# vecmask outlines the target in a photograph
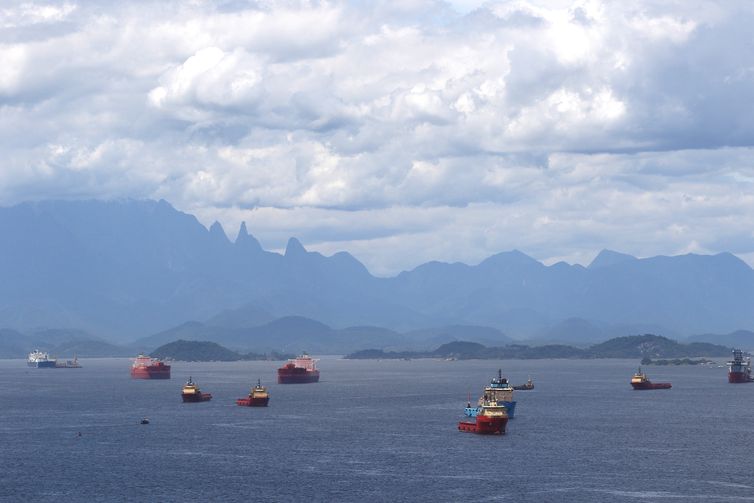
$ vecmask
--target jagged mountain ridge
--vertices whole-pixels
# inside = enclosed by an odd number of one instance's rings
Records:
[[[219,223],[207,229],[193,216],[178,211],[165,201],[119,201],[47,201],[0,208],[0,234],[4,238],[0,256],[0,326],[22,329],[43,326],[81,329],[120,342],[146,336],[193,319],[207,320],[221,312],[249,306],[258,311],[250,317],[262,321],[288,316],[305,316],[334,327],[373,325],[403,332],[437,326],[472,325],[492,327],[515,339],[540,335],[555,326],[559,331],[578,330],[579,325],[563,321],[579,318],[596,327],[639,326],[660,327],[673,334],[723,333],[754,327],[754,270],[731,254],[641,258],[603,250],[588,267],[559,263],[548,267],[519,251],[498,253],[477,265],[430,262],[391,278],[375,278],[360,262],[344,251],[329,257],[307,250],[293,237],[282,255],[265,251],[243,224],[235,241],[229,240]]]

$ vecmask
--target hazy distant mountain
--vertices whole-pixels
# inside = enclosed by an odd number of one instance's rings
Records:
[[[700,342],[705,342],[721,344],[734,348],[743,349],[749,351],[754,351],[754,332],[747,330],[740,330],[725,334],[704,334],[694,335],[688,338],[689,341]]]
[[[502,334],[517,339],[533,337],[588,343],[600,337],[600,330],[609,336],[622,327],[657,327],[667,334],[725,333],[754,327],[754,270],[733,255],[657,257],[642,259],[611,251],[602,251],[588,267],[558,263],[548,267],[518,251],[498,253],[477,265],[430,262],[392,278],[375,278],[353,257],[344,251],[329,257],[308,251],[293,237],[282,255],[265,251],[243,225],[232,242],[218,223],[207,229],[192,216],[176,210],[165,201],[119,201],[37,202],[0,209],[0,325],[25,332],[40,326],[80,329],[113,342],[134,340],[176,327],[190,320],[201,320],[218,337],[234,341],[257,340],[274,342],[274,333],[285,333],[287,342],[314,350],[320,336],[325,344],[341,344],[348,336],[336,332],[339,328],[372,326],[400,332],[455,326],[491,327],[493,340]],[[288,320],[278,329],[275,320],[292,316],[318,320],[327,327]],[[271,324],[263,332],[253,328]],[[198,331],[198,327],[184,327],[184,331]]]
[[[70,329],[40,329],[24,333],[6,329],[0,329],[0,358],[25,358],[31,350],[38,349],[48,352],[53,356],[61,358],[84,357],[129,356],[133,354],[133,350],[129,348],[112,344],[80,330]]]

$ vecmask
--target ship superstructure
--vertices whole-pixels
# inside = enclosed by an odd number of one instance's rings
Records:
[[[742,349],[733,349],[733,359],[728,362],[728,383],[745,383],[753,381],[751,374],[751,361],[750,357],[744,357]]]
[[[27,364],[29,367],[40,368],[56,368],[56,359],[50,357],[50,356],[47,352],[43,352],[37,349],[36,349],[30,353],[27,358]]]

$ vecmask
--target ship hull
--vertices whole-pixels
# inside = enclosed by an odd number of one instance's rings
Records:
[[[506,417],[495,417],[477,416],[475,422],[461,421],[458,424],[458,430],[468,432],[480,434],[505,434],[505,431],[508,420]]]
[[[728,383],[745,383],[754,382],[750,374],[746,372],[728,372]]]
[[[210,393],[191,393],[189,394],[182,394],[182,399],[184,403],[194,403],[203,402],[211,400],[212,396]]]
[[[241,406],[254,407],[268,407],[269,397],[257,398],[248,397],[246,398],[242,398],[236,400],[237,405]]]
[[[163,366],[162,368],[157,369],[155,368],[145,367],[131,368],[131,379],[171,379],[170,370],[170,366]]]
[[[54,360],[50,360],[46,361],[32,362],[27,362],[28,366],[34,368],[57,368],[56,361]]]
[[[659,383],[643,382],[641,383],[631,383],[634,390],[644,390],[665,389],[671,389],[671,383]]]
[[[298,369],[293,369],[293,371],[283,371],[283,369],[278,369],[278,384],[291,384],[314,383],[319,382],[319,371],[307,371],[303,368],[301,372],[297,372]]]
[[[505,406],[507,412],[508,418],[514,418],[516,402],[514,401],[499,401],[498,404]],[[464,410],[464,414],[469,417],[473,418],[477,416],[479,409],[478,407],[466,407]]]

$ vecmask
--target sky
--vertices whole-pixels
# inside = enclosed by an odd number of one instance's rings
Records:
[[[203,1],[121,1],[103,0],[42,2],[5,0],[0,9],[0,206],[41,199],[164,199],[208,226],[217,219],[233,240],[242,220],[267,250],[281,250],[290,236],[325,255],[348,250],[377,275],[391,275],[431,260],[476,263],[493,254],[516,248],[543,262],[588,263],[603,247],[639,256],[731,252],[754,265],[754,2],[732,0],[624,1],[573,0],[481,1]]]

